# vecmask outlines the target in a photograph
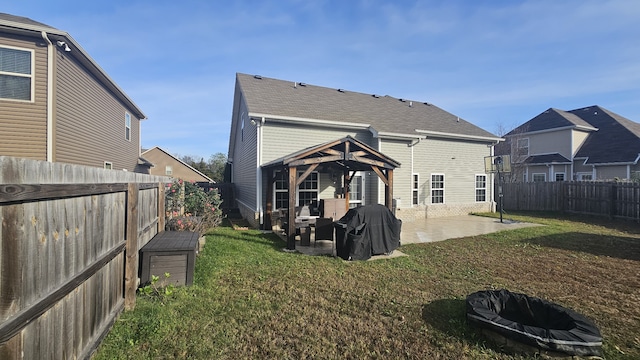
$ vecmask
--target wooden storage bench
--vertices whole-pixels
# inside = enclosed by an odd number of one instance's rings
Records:
[[[177,231],[164,231],[155,236],[140,250],[141,260],[141,274],[140,276],[142,285],[149,283],[153,274],[160,278],[159,285],[163,286],[168,284],[181,285],[192,285],[196,255],[198,248],[199,233],[195,232]],[[170,277],[166,279],[164,273],[169,273]]]

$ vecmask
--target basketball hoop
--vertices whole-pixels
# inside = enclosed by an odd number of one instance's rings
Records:
[[[489,156],[485,157],[485,173],[507,173],[511,172],[511,166],[510,155],[497,155],[495,156]]]

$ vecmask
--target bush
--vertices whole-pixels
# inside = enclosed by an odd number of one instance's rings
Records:
[[[220,224],[223,218],[221,207],[222,200],[216,188],[206,192],[192,182],[185,182],[181,179],[173,181],[166,192],[166,226],[167,230],[180,231],[194,231],[202,234],[212,228],[214,228]]]

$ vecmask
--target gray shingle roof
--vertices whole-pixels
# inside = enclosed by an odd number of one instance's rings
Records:
[[[640,124],[632,121],[601,107],[597,106],[598,105],[570,111],[600,130],[596,132],[592,132],[580,149],[577,153],[575,157],[588,157],[586,164],[620,163],[618,162],[635,162],[640,154]]]
[[[574,114],[570,112],[552,108],[549,109],[511,131],[506,136],[552,129],[572,126],[575,127],[581,127],[592,130],[596,130],[589,123]]]
[[[531,164],[570,164],[572,160],[570,160],[558,153],[552,154],[536,155],[530,156],[526,159],[525,159],[524,163]]]
[[[48,28],[52,30],[57,30],[50,26],[33,20],[28,18],[9,14],[4,13],[0,13],[0,20],[9,23],[14,22],[12,23],[20,24],[24,25],[30,28],[35,27]]]
[[[433,105],[422,102],[395,98],[390,96],[380,96],[318,86],[238,73],[237,77],[250,114],[258,114],[328,121],[370,125],[374,130],[380,133],[409,135],[414,136],[425,135],[415,130],[479,137],[498,138],[477,126]]]

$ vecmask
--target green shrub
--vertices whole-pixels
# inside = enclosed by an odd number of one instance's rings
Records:
[[[180,231],[192,231],[203,233],[218,226],[224,217],[221,208],[222,200],[216,188],[206,192],[192,182],[184,182],[181,178],[173,181],[166,192],[166,226],[167,230]]]

